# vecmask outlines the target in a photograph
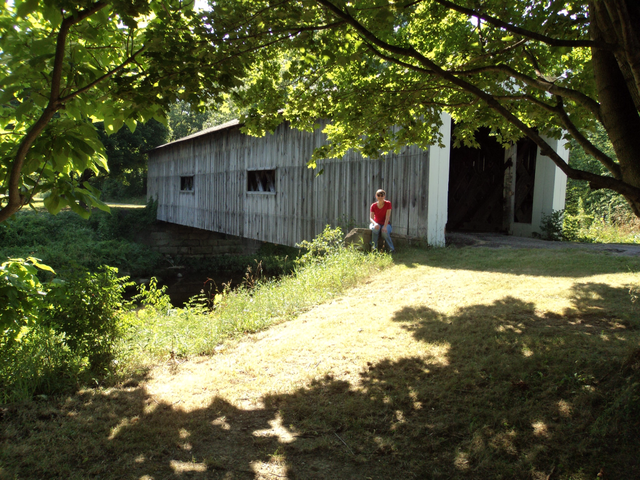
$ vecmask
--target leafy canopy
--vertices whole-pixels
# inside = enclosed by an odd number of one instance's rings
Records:
[[[89,215],[90,207],[107,208],[98,198],[98,191],[80,181],[85,170],[95,172],[108,169],[100,139],[93,124],[101,121],[107,134],[113,134],[125,125],[133,132],[138,123],[154,119],[165,123],[164,113],[174,101],[183,100],[196,104],[217,99],[221,94],[239,84],[244,60],[228,58],[223,50],[212,45],[212,21],[193,10],[193,3],[171,0],[160,2],[129,0],[95,1],[17,0],[0,10],[0,136],[0,221],[4,221],[40,193],[48,193],[44,205],[54,214],[67,205],[84,217]]]
[[[608,188],[623,194],[640,216],[640,115],[640,33],[636,27],[640,19],[640,5],[631,0],[600,0],[590,3],[579,0],[514,1],[496,0],[399,0],[286,0],[278,3],[256,0],[217,0],[212,8],[236,14],[226,23],[227,42],[242,45],[259,36],[270,38],[269,48],[261,51],[261,58],[246,86],[236,92],[238,106],[249,109],[245,119],[248,131],[259,135],[286,119],[299,128],[312,129],[318,117],[333,119],[326,131],[332,143],[318,150],[309,165],[324,157],[339,157],[350,147],[372,156],[395,150],[406,144],[428,145],[441,141],[438,128],[443,110],[456,120],[455,144],[475,145],[473,131],[487,126],[502,144],[527,135],[571,178],[588,181],[593,188]],[[550,146],[546,138],[573,137],[579,147],[599,161],[606,169],[606,175],[578,169],[567,164]],[[604,128],[613,145],[615,156],[611,156],[588,139],[598,124]]]

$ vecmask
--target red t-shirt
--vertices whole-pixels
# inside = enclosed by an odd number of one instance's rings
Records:
[[[374,212],[374,221],[380,225],[384,225],[387,211],[392,210],[392,206],[391,201],[385,200],[382,208],[379,208],[377,202],[375,202],[371,205],[370,212]]]

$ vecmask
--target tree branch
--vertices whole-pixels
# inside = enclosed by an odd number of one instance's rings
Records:
[[[522,73],[507,65],[502,64],[500,65],[490,65],[462,71],[450,71],[450,73],[459,76],[469,76],[485,72],[503,72],[516,79],[521,81],[531,87],[573,100],[585,107],[594,115],[597,120],[601,122],[600,104],[588,96],[578,91],[568,88],[559,86],[543,78],[534,78]]]
[[[94,87],[98,84],[114,75],[125,68],[129,64],[133,62],[138,55],[146,50],[148,46],[143,46],[130,57],[125,60],[125,61],[115,68],[104,74],[92,82],[77,90],[59,99],[59,102],[63,104]]]
[[[367,43],[366,45],[368,49],[372,51],[376,55],[383,59],[402,67],[424,74],[428,75],[432,75],[435,73],[432,71],[403,61],[395,57],[388,55],[376,48],[371,43]]]
[[[502,21],[494,17],[453,3],[447,0],[433,0],[447,8],[470,16],[479,18],[494,26],[530,39],[539,41],[553,47],[582,47],[605,48],[611,48],[605,44],[588,40],[565,40],[552,38]]]
[[[532,128],[528,126],[501,104],[495,97],[476,86],[458,77],[451,72],[445,70],[431,60],[412,48],[396,46],[381,40],[348,13],[335,5],[329,0],[315,0],[343,19],[356,30],[363,39],[382,49],[397,55],[413,58],[419,63],[425,66],[436,75],[472,94],[484,102],[493,110],[531,139],[540,147],[542,155],[548,156],[569,178],[588,181],[594,186],[600,188],[608,188],[634,199],[640,199],[640,189],[614,178],[574,169]]]
[[[562,97],[556,96],[557,105],[550,105],[529,95],[521,95],[519,96],[513,96],[495,97],[500,100],[511,101],[518,101],[523,100],[534,104],[558,116],[562,125],[588,154],[592,156],[602,163],[613,175],[616,179],[621,180],[621,175],[620,166],[612,159],[590,142],[579,130],[571,120],[565,110],[562,104]]]
[[[264,32],[259,32],[249,35],[240,36],[225,39],[224,37],[220,38],[211,39],[209,40],[215,43],[229,42],[232,43],[238,41],[242,41],[257,38],[262,38],[266,36],[278,35],[283,34],[290,38],[293,35],[305,32],[320,31],[334,28],[346,24],[345,20],[329,24],[316,26],[307,26],[303,27],[299,26],[285,27],[276,30],[272,29]]]
[[[486,53],[473,58],[461,66],[464,67],[463,68],[467,66],[472,65],[478,62],[487,58],[491,58],[508,52],[526,43],[528,39],[521,39],[499,50],[491,52]]]
[[[581,92],[564,87],[559,86],[554,83],[542,78],[537,79],[521,73],[506,65],[497,65],[495,66],[486,66],[468,70],[460,71],[450,71],[452,74],[461,76],[470,75],[487,71],[502,71],[532,87],[557,95],[561,95],[571,99],[582,105],[594,114],[595,118],[601,122],[600,111],[600,105],[595,101]],[[375,54],[379,57],[409,69],[425,74],[433,74],[434,72],[403,61],[392,56],[385,54],[376,48],[371,44],[367,42],[367,47]]]
[[[85,19],[96,13],[107,5],[105,1],[100,1],[88,8],[79,12],[74,15],[64,18],[61,24],[56,43],[56,50],[54,60],[54,67],[52,73],[52,78],[49,102],[49,106],[60,108],[57,104],[59,100],[64,62],[66,42],[69,31],[72,26],[81,22]]]
[[[0,223],[22,208],[28,198],[20,194],[20,184],[21,174],[28,151],[55,114],[63,106],[59,98],[67,37],[71,27],[96,13],[108,4],[101,0],[88,8],[68,17],[63,19],[57,36],[53,70],[52,75],[49,102],[39,118],[27,132],[20,143],[13,159],[9,179],[9,199],[7,204],[0,209]]]
[[[559,117],[563,125],[571,135],[580,145],[585,151],[603,164],[612,174],[616,179],[621,180],[622,176],[620,165],[615,162],[608,156],[589,141],[578,129],[570,119],[564,108],[561,97],[556,97],[558,103],[554,110]]]

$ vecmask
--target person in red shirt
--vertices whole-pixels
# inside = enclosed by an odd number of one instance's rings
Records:
[[[370,219],[371,221],[370,228],[372,232],[372,249],[376,251],[379,235],[381,233],[388,247],[392,253],[395,251],[390,235],[392,230],[390,219],[392,207],[391,202],[385,199],[386,193],[384,190],[380,189],[376,193],[376,197],[377,201],[372,204],[370,208]]]

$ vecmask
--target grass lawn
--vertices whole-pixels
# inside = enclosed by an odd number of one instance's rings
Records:
[[[449,248],[408,251],[394,258],[394,264],[339,297],[315,307],[295,319],[220,346],[214,356],[167,361],[115,388],[86,390],[65,398],[41,400],[0,408],[0,478],[275,479],[629,479],[640,478],[640,301],[632,302],[640,286],[640,258],[574,251]]]

